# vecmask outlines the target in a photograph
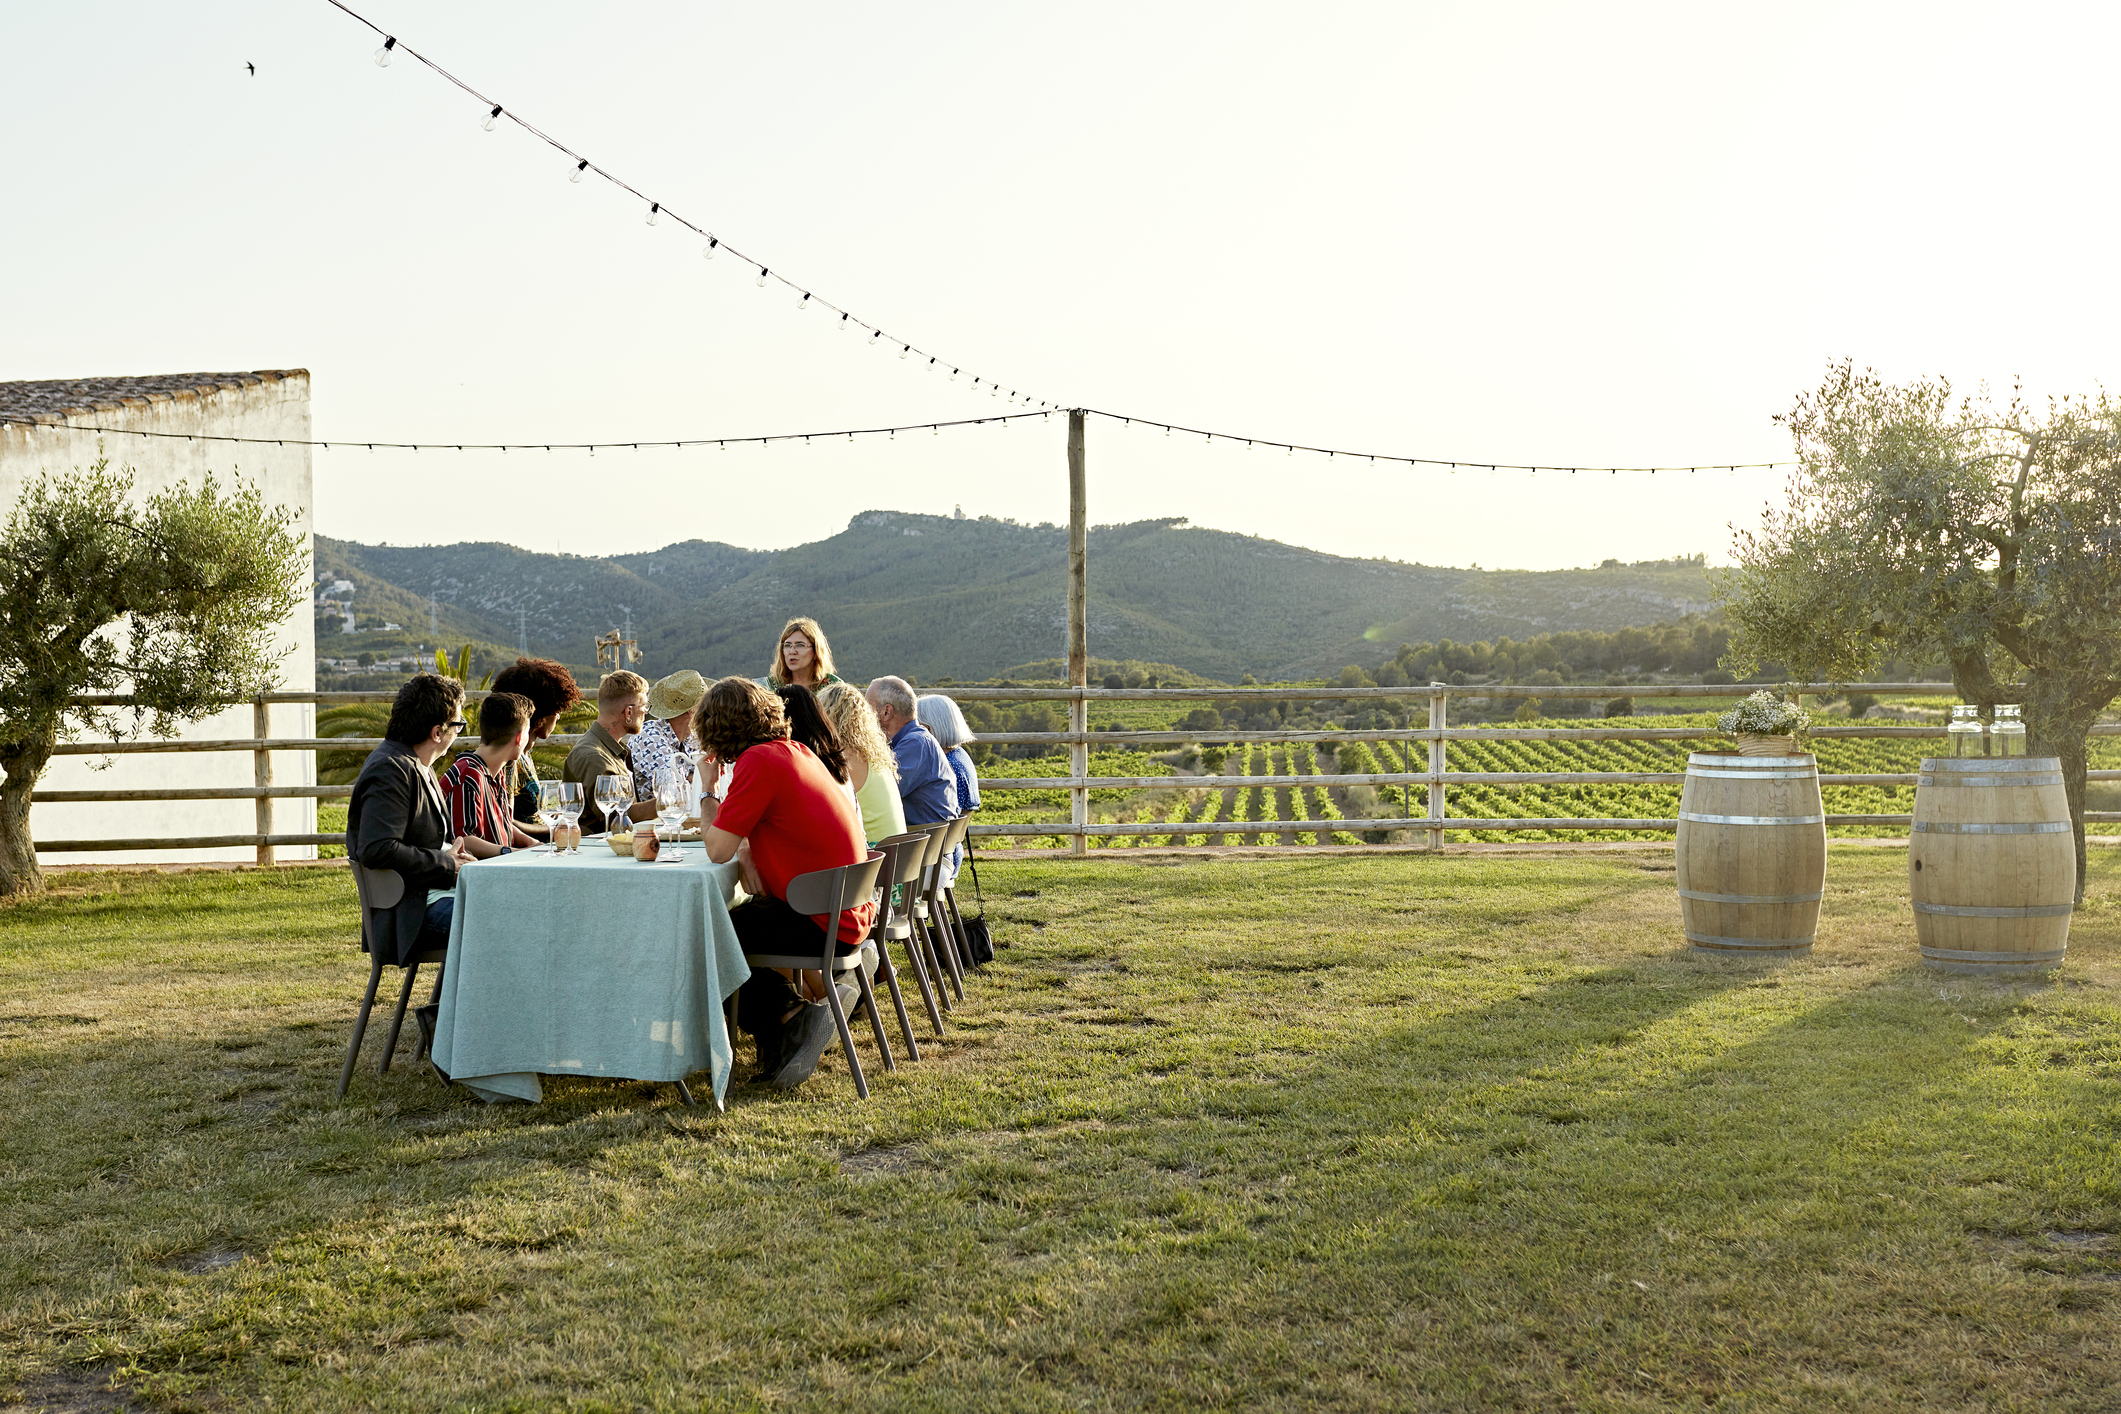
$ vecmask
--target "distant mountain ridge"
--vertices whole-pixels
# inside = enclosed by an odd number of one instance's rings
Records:
[[[872,510],[857,514],[839,535],[786,550],[763,551],[693,540],[649,552],[601,558],[540,553],[494,543],[377,547],[317,536],[318,577],[353,581],[357,616],[388,618],[425,633],[432,604],[436,638],[516,647],[519,621],[532,651],[588,670],[594,637],[630,619],[650,677],[690,666],[710,675],[763,673],[782,623],[804,613],[823,625],[844,676],[978,679],[1066,652],[1066,529],[1055,526]],[[1708,574],[1700,557],[1555,571],[1459,569],[1344,557],[1186,523],[1182,517],[1093,528],[1089,542],[1089,638],[1095,657],[1169,662],[1217,680],[1303,678],[1381,664],[1402,642],[1490,640],[1563,630],[1609,630],[1664,621],[1709,608]]]

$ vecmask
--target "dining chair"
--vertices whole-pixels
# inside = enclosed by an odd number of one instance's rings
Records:
[[[931,976],[930,960],[923,960],[923,941],[916,937],[913,925],[913,907],[928,839],[924,832],[910,832],[883,839],[875,847],[886,855],[879,877],[880,913],[874,934],[881,960],[888,961],[890,943],[902,943],[930,1020],[938,1037],[944,1032],[943,1018]],[[912,1059],[920,1059],[918,1049],[909,1032],[907,1040]]]
[[[938,991],[946,974],[957,1000],[962,1001],[964,996],[961,966],[953,937],[936,909],[935,892],[944,854],[942,843],[950,827],[949,820],[913,827],[928,837],[914,901],[913,921],[932,957],[937,958],[936,971]]]
[[[404,973],[378,1074],[388,1073],[420,965],[428,963],[445,964],[446,950],[432,949],[421,952],[405,964],[396,962],[394,937],[373,938],[370,921],[376,910],[388,910],[402,900],[406,886],[402,875],[393,870],[377,870],[350,860],[356,884],[360,913],[360,943],[371,959],[371,973],[343,1065],[336,1093],[338,1099],[345,1096],[362,1045],[383,971],[386,966],[400,967]],[[432,1000],[438,999],[442,983],[442,969],[438,965]]]
[[[966,970],[974,970],[979,965],[970,948],[963,919],[956,900],[953,879],[944,881],[940,867],[938,873],[937,910],[945,914],[957,942],[962,964]],[[950,829],[943,840],[942,857],[946,862],[952,851],[963,846],[969,863],[969,845],[970,811],[950,822]],[[964,866],[961,862],[960,874]]]
[[[871,898],[885,857],[873,849],[862,863],[806,873],[789,881],[784,900],[797,914],[826,915],[830,921],[823,931],[821,955],[746,953],[750,967],[821,971],[826,979],[825,994],[858,1095],[866,1100],[870,1091],[853,1043],[853,1036],[835,984],[839,973],[853,972],[887,1071],[897,1069],[869,978],[862,968],[859,948],[841,955],[836,945],[841,915]]]

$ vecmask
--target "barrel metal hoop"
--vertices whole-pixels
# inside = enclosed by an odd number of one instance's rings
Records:
[[[1937,948],[1925,944],[1920,947],[1923,957],[1952,961],[2040,964],[2062,961],[2066,954],[2066,947],[2036,952],[2030,951],[1972,951]]]
[[[1787,826],[1824,824],[1824,815],[1777,816],[1727,815],[1701,813],[1681,810],[1677,818],[1682,821],[1707,824],[1740,825]]]
[[[1796,770],[1749,771],[1694,767],[1690,764],[1686,774],[1689,778],[1719,778],[1753,780],[1809,780],[1817,778],[1817,771],[1812,769]]]
[[[1793,894],[1773,895],[1722,894],[1681,888],[1678,892],[1683,899],[1713,903],[1747,905],[1761,904],[1766,905],[1816,902],[1822,899],[1823,891]]]
[[[1816,757],[1808,755],[1740,757],[1726,753],[1696,753],[1689,753],[1688,764],[1727,767],[1744,762],[1761,769],[1805,767],[1816,769]],[[1757,773],[1753,770],[1744,770],[1737,773],[1750,776]]]
[[[1967,906],[1917,902],[1913,904],[1914,911],[1921,914],[1999,919],[2067,917],[2074,912],[2072,904],[2054,904],[2017,907],[1993,906]]]
[[[1918,776],[1918,786],[1924,788],[1996,788],[2056,786],[2064,784],[2063,776],[2059,773],[2028,774],[2006,777],[1995,775],[1933,775],[1925,773]]]
[[[1916,820],[1912,827],[1915,833],[1954,835],[2031,835],[2068,833],[2071,829],[2070,821],[2006,822],[1953,822]]]
[[[1722,948],[1745,950],[1793,950],[1812,946],[1816,935],[1807,935],[1801,938],[1763,939],[1732,937],[1697,933],[1687,929],[1684,936],[1692,943]]]
[[[1952,757],[1922,758],[1919,767],[1920,773],[2000,773],[2059,772],[2061,763],[2057,756],[2012,758],[1956,758]]]

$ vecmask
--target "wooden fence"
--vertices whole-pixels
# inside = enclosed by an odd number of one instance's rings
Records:
[[[1068,821],[973,825],[971,834],[986,837],[1064,837],[1075,854],[1086,853],[1091,836],[1290,833],[1287,821],[1216,821],[1206,830],[1170,822],[1092,822],[1088,803],[1093,789],[1422,786],[1428,791],[1426,815],[1311,822],[1338,831],[1413,831],[1425,835],[1428,849],[1443,850],[1446,830],[1529,831],[1677,831],[1677,818],[1476,818],[1448,816],[1448,791],[1453,784],[1680,784],[1681,772],[1451,772],[1445,768],[1448,741],[1698,741],[1708,734],[1701,728],[1589,727],[1577,728],[1449,727],[1450,697],[1568,699],[1738,697],[1758,690],[1757,685],[1518,686],[1433,684],[1398,688],[1303,687],[1202,688],[948,687],[946,693],[961,702],[1067,702],[1078,725],[1091,703],[1133,701],[1241,702],[1420,701],[1427,705],[1425,726],[1338,730],[1203,730],[995,732],[980,736],[987,743],[1067,746],[1074,772],[1068,776],[992,778],[989,789],[1065,789],[1071,794]],[[220,740],[151,740],[62,743],[57,754],[112,755],[177,752],[250,752],[255,759],[253,786],[37,792],[36,800],[56,803],[251,799],[258,802],[258,830],[248,834],[165,838],[38,841],[43,853],[256,846],[258,864],[272,865],[279,845],[344,844],[344,833],[269,833],[269,801],[290,798],[340,799],[351,795],[351,785],[274,785],[271,751],[369,751],[378,738],[275,738],[267,735],[267,706],[286,702],[330,706],[391,701],[393,694],[376,692],[282,692],[254,699],[255,736]],[[1091,776],[1087,764],[1088,747],[1332,743],[1354,741],[1425,742],[1428,771],[1372,774]],[[1863,721],[1815,728],[1815,738],[1947,738],[1944,727]],[[1789,693],[1949,694],[1949,683],[1787,685]],[[1913,785],[1914,773],[1822,774],[1822,785]],[[1828,825],[1908,826],[1907,814],[1828,814]],[[127,697],[78,698],[82,705],[128,706]],[[2091,813],[2087,822],[2121,823],[2121,813]],[[2121,725],[2094,726],[2094,736],[2121,735]],[[2092,780],[2121,780],[2121,771],[2093,771]],[[547,745],[570,747],[579,737],[554,736]]]

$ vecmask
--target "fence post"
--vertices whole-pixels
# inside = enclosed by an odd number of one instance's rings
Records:
[[[1070,530],[1068,611],[1069,627],[1069,677],[1074,693],[1069,710],[1069,730],[1077,735],[1087,733],[1087,598],[1086,575],[1087,521],[1086,462],[1083,409],[1070,410],[1067,449],[1070,495]],[[1089,790],[1084,784],[1071,789],[1071,821],[1079,832],[1071,836],[1070,854],[1080,857],[1088,850]],[[1085,741],[1069,746],[1070,774],[1080,780],[1089,774],[1089,748]]]
[[[1427,848],[1440,853],[1444,847],[1444,835],[1440,823],[1445,817],[1445,787],[1441,780],[1446,764],[1446,744],[1440,735],[1429,740],[1428,767],[1430,778],[1427,787],[1427,817],[1432,822],[1427,832]],[[1447,684],[1431,681],[1428,709],[1428,725],[1431,732],[1442,732],[1447,722]]]
[[[270,752],[261,746],[254,754],[254,785],[268,788],[273,782],[273,770]],[[254,701],[254,735],[262,743],[270,737],[270,707],[261,693]],[[256,834],[267,836],[272,833],[273,803],[272,798],[262,795],[255,801]],[[256,862],[259,867],[273,867],[276,862],[274,846],[261,841],[256,847]]]

